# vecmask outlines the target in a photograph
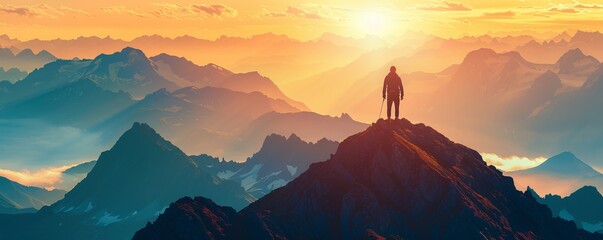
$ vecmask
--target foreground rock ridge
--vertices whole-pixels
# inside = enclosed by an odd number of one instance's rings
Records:
[[[204,201],[197,200],[187,205],[189,212],[197,212],[202,208],[204,214],[198,214],[193,218],[176,217],[173,213],[185,203],[173,204],[154,224],[149,224],[135,235],[134,239],[190,239],[357,239],[374,238],[409,239],[603,239],[603,235],[593,234],[577,229],[573,222],[552,217],[551,211],[545,206],[540,204],[530,195],[516,190],[511,177],[506,177],[492,166],[487,166],[477,152],[460,144],[455,143],[433,129],[423,124],[413,124],[404,119],[393,121],[380,120],[364,131],[348,138],[340,144],[336,153],[327,161],[312,164],[306,172],[285,186],[276,190],[255,202],[235,215],[226,214],[224,210]],[[211,230],[201,231],[197,228],[182,228],[177,226],[200,226]]]

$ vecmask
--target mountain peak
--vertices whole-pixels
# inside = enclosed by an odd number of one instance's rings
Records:
[[[574,224],[554,219],[548,209],[530,197],[516,190],[512,179],[504,176],[495,167],[486,165],[478,152],[453,142],[433,129],[423,124],[413,124],[405,119],[392,121],[379,120],[367,129],[344,140],[329,160],[313,163],[310,168],[294,180],[258,200],[237,214],[226,233],[227,239],[362,239],[369,231],[373,237],[389,236],[402,239],[555,239],[562,235],[568,238],[580,238],[586,234],[577,230]],[[177,225],[165,229],[178,229]]]
[[[168,141],[158,134],[155,130],[145,123],[135,122],[130,129],[125,132],[119,139],[113,148],[128,151],[143,151],[148,148],[157,146],[167,150],[173,150],[178,149]]]
[[[592,56],[588,56],[583,53],[578,47],[574,49],[570,50],[563,55],[555,64],[559,66],[559,73],[563,73],[574,74],[578,71],[589,69],[596,67],[601,62]]]
[[[491,58],[496,56],[497,54],[493,49],[487,48],[482,48],[473,51],[466,55],[465,61],[477,60],[480,61],[487,58]]]
[[[548,159],[544,162],[533,169],[538,171],[553,172],[565,175],[595,176],[600,176],[601,174],[590,166],[582,161],[576,157],[573,153],[566,151],[552,157]]]
[[[592,186],[585,186],[577,190],[568,197],[586,199],[603,199],[603,197],[596,187]]]

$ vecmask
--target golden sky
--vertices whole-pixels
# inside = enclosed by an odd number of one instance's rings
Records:
[[[500,0],[400,1],[396,0],[380,1],[349,1],[343,0],[311,1],[278,0],[256,1],[206,1],[162,0],[152,1],[130,0],[114,0],[92,1],[70,0],[37,1],[27,0],[2,0],[0,4],[0,33],[24,40],[37,38],[44,39],[62,38],[67,39],[83,36],[109,36],[128,40],[143,35],[157,34],[169,37],[188,35],[212,40],[222,35],[235,36],[247,36],[269,32],[284,34],[301,39],[313,39],[325,32],[357,37],[372,34],[388,37],[396,37],[408,30],[420,31],[447,37],[453,37],[466,34],[470,35],[508,33],[547,33],[565,30],[603,30],[603,2],[599,0]]]

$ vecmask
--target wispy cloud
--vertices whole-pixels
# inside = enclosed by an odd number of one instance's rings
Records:
[[[294,6],[288,6],[287,11],[288,14],[299,17],[313,19],[322,19],[323,17],[321,14],[315,11],[312,11],[312,10]]]
[[[422,5],[417,7],[418,10],[435,11],[471,11],[472,9],[466,6],[461,3],[457,3],[445,1],[437,1],[439,2],[435,2],[427,4]]]
[[[501,170],[506,171],[512,171],[525,169],[530,168],[537,166],[547,159],[543,157],[532,158],[517,156],[500,156],[496,154],[492,153],[481,153],[482,157],[488,164],[492,165]]]
[[[603,9],[603,4],[587,4],[576,1],[576,2],[569,4],[555,4],[546,10],[550,12],[571,13],[577,13]]]
[[[260,12],[260,16],[265,17],[296,17],[310,19],[339,19],[331,10],[335,10],[334,9],[326,6],[313,4],[315,5],[301,6],[288,6],[285,11],[278,11],[270,10],[263,8]]]
[[[548,11],[553,12],[570,13],[577,13],[578,11],[576,9],[572,8],[565,8],[551,7],[553,8],[549,8]]]
[[[73,166],[64,166],[62,167],[46,168],[31,172],[27,170],[20,171],[16,171],[4,169],[0,169],[0,176],[2,176],[26,186],[35,186],[42,187],[48,189],[53,189],[61,182],[62,178],[62,172]]]
[[[237,10],[234,9],[225,5],[220,4],[208,5],[200,4],[191,5],[192,9],[199,12],[203,12],[211,16],[226,16],[233,17],[237,16]]]
[[[0,5],[0,12],[10,14],[14,14],[26,17],[37,17],[56,18],[70,14],[89,15],[87,11],[81,9],[77,9],[65,6],[54,7],[46,4],[36,4],[34,5],[21,5],[17,6],[13,5]]]
[[[477,18],[486,19],[503,19],[512,18],[516,16],[516,13],[512,11],[508,10],[510,11],[498,12],[486,12],[484,13],[480,16]]]
[[[125,13],[133,16],[142,17],[146,17],[151,15],[146,13],[145,13],[138,9],[129,8],[125,6],[107,6],[109,7],[105,7],[101,8],[102,11],[108,13],[120,14]]]
[[[184,19],[196,19],[210,16],[215,17],[236,17],[238,14],[237,10],[231,7],[225,5],[219,4],[207,5],[209,4],[202,4],[184,5],[168,3],[156,3],[158,4],[153,4],[159,8],[149,13],[157,17],[163,18]]]

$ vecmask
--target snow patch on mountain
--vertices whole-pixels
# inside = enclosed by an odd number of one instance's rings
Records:
[[[298,169],[298,167],[290,166],[292,165],[288,165],[286,166],[292,177],[293,176],[296,174],[296,173]]]

